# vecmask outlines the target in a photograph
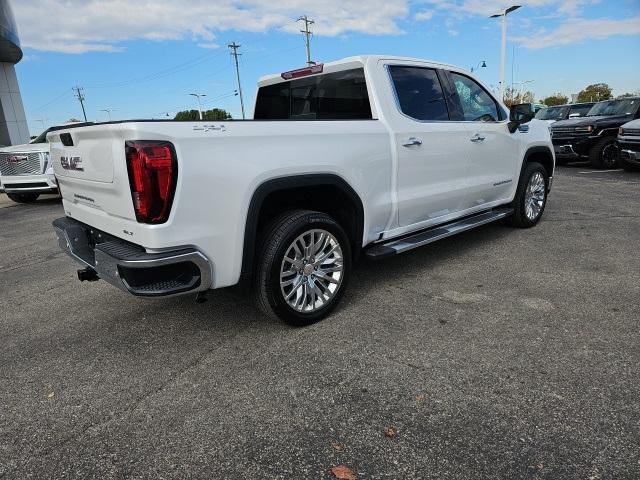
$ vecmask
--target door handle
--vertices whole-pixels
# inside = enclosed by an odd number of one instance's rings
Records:
[[[475,134],[475,136],[469,140],[472,142],[481,142],[485,140],[485,137],[480,135],[481,134]]]
[[[422,145],[422,140],[421,140],[418,138],[414,137],[410,137],[407,141],[407,143],[404,143],[403,146],[405,147],[418,146]]]

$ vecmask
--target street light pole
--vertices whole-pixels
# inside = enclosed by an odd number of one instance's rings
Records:
[[[475,67],[472,66],[470,70],[472,74],[476,69],[481,68],[486,68],[486,62],[485,60],[481,60]]]
[[[42,126],[42,130],[46,129],[45,128],[45,122],[48,122],[49,120],[49,118],[40,118],[42,119],[38,119],[34,120],[37,122],[41,122]]]
[[[102,109],[99,111],[105,112],[107,113],[109,121],[110,122],[112,121],[111,112],[117,111],[118,110],[110,109]]]
[[[501,99],[504,100],[505,67],[506,46],[507,24],[507,15],[520,7],[519,5],[514,5],[502,11],[502,13],[490,16],[490,18],[495,18],[502,17],[502,32],[501,45],[500,68],[500,81],[499,86]]]
[[[206,94],[189,93],[191,94],[188,94],[197,98],[199,115],[199,119],[202,120],[203,118],[203,116],[201,102],[200,98],[206,96]]]
[[[522,100],[523,94],[524,86],[529,83],[531,83],[535,81],[533,80],[525,80],[527,81],[518,82],[520,85],[520,97]]]

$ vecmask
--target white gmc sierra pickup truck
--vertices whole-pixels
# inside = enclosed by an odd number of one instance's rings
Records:
[[[81,280],[102,279],[134,295],[153,297],[197,292],[239,284],[250,285],[259,308],[294,325],[306,325],[327,316],[343,295],[355,260],[363,255],[373,259],[385,258],[501,218],[518,227],[532,227],[542,217],[554,170],[554,155],[547,124],[510,114],[488,89],[466,71],[453,66],[414,59],[385,56],[360,56],[260,78],[253,120],[212,122],[126,121],[55,130],[48,137],[66,216],[53,222],[61,248],[85,267],[77,273]]]
[[[10,199],[18,203],[30,203],[36,201],[41,194],[58,193],[57,185],[53,169],[50,160],[49,144],[46,137],[49,130],[45,130],[28,144],[0,148],[0,191],[4,190]]]

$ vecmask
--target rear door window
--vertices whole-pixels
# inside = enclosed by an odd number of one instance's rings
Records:
[[[392,66],[389,69],[400,110],[407,116],[420,121],[449,121],[449,115],[442,88],[436,70],[428,68],[408,66]]]

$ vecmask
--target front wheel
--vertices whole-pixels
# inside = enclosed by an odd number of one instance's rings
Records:
[[[615,139],[611,137],[606,137],[597,142],[591,149],[589,153],[589,158],[592,168],[605,169],[615,168],[618,163],[618,149],[615,143]]]
[[[316,322],[324,318],[335,308],[345,291],[351,268],[351,249],[349,239],[340,225],[331,216],[318,212],[298,210],[284,213],[273,221],[264,231],[261,240],[262,249],[258,256],[254,288],[254,298],[259,309],[268,315],[278,317],[288,324],[295,326],[305,326]]]
[[[36,201],[39,197],[39,193],[8,193],[7,196],[13,201],[17,203],[32,203]]]
[[[543,214],[547,199],[548,187],[548,174],[544,166],[536,162],[532,162],[525,165],[521,176],[513,203],[514,213],[509,219],[509,223],[514,226],[522,228],[529,228],[535,226],[539,221]]]

